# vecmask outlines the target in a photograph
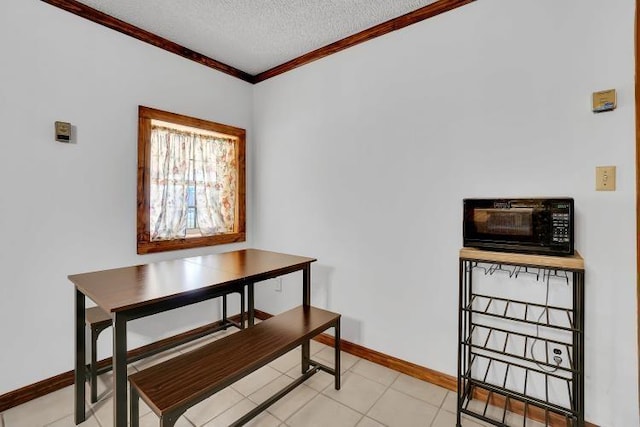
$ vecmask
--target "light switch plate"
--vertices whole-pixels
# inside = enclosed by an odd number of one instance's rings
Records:
[[[596,191],[616,191],[616,166],[600,166],[596,168]]]

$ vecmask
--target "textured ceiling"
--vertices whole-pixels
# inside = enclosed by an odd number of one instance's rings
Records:
[[[188,48],[199,53],[251,74],[257,74],[314,50],[376,25],[435,2],[434,0],[206,0],[80,0],[81,3]]]

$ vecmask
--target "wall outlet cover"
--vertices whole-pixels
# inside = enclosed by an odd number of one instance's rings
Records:
[[[596,168],[596,191],[616,191],[616,166],[600,166]]]

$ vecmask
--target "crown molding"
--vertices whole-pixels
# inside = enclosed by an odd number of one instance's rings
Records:
[[[341,51],[362,43],[438,15],[476,1],[477,0],[440,0],[409,13],[382,23],[320,48],[268,70],[258,74],[255,77],[255,83],[258,83],[309,63]]]
[[[253,84],[258,83],[309,63],[378,37],[476,1],[477,0],[440,0],[409,13],[382,23],[300,56],[261,73],[253,75],[194,51],[176,43],[135,26],[83,4],[75,0],[40,0],[44,2],[139,40],[221,72]]]
[[[176,43],[135,26],[97,10],[81,3],[75,0],[40,0],[44,2],[94,22],[162,49],[229,75],[250,83],[254,83],[254,76],[243,71],[194,51]]]

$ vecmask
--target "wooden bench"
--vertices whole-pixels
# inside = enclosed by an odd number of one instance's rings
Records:
[[[160,427],[172,427],[177,420],[186,410],[263,366],[301,345],[302,375],[231,425],[238,426],[246,423],[321,369],[335,376],[335,390],[340,389],[340,314],[309,306],[300,306],[268,319],[252,327],[244,329],[185,354],[176,357],[129,376],[130,386],[130,427],[139,427],[139,401],[141,397],[160,419]],[[335,328],[335,363],[333,369],[310,359],[308,351],[309,340],[331,327]]]
[[[98,399],[97,392],[97,376],[111,369],[111,363],[101,363],[102,367],[98,367],[97,354],[97,343],[99,335],[101,332],[112,325],[112,320],[111,316],[98,306],[85,309],[85,325],[90,329],[90,362],[87,367],[85,377],[90,386],[90,395],[91,403],[96,403]],[[158,353],[167,349],[201,337],[207,334],[233,326],[244,329],[245,309],[244,287],[240,286],[229,291],[229,293],[238,293],[240,296],[240,304],[239,323],[228,318],[227,313],[227,294],[222,295],[222,319],[218,326],[206,328],[201,332],[195,333],[189,332],[182,338],[167,340],[161,340],[154,349],[143,352],[134,357],[130,357],[127,361],[131,362]]]
[[[112,325],[112,321],[111,316],[99,307],[96,306],[85,309],[85,324],[90,328],[90,363],[87,370],[88,371],[86,377],[91,389],[90,395],[91,403],[97,403],[97,377],[99,373],[97,358],[97,343],[99,334],[104,330]]]

